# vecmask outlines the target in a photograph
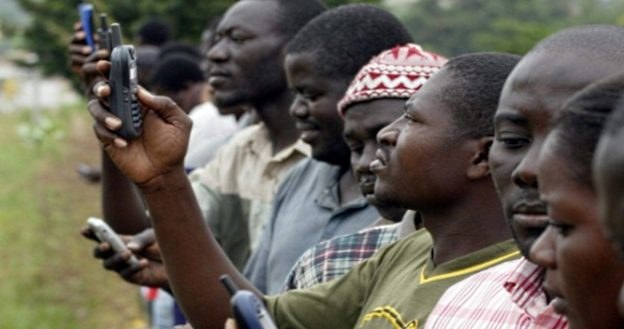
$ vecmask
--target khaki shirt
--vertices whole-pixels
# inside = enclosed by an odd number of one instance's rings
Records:
[[[300,140],[274,155],[268,131],[263,122],[246,128],[235,134],[229,142],[220,149],[214,160],[202,168],[194,171],[190,176],[197,199],[205,219],[226,253],[238,268],[242,268],[249,255],[250,249],[255,249],[260,234],[270,215],[272,203],[278,186],[282,179],[296,163],[310,154],[310,147]]]

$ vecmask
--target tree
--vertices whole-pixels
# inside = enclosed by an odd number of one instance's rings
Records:
[[[188,42],[197,43],[206,24],[214,18],[220,15],[235,1],[229,0],[90,0],[96,9],[96,13],[107,13],[110,22],[119,22],[123,29],[125,41],[130,44],[135,41],[134,36],[140,25],[147,19],[153,17],[158,17],[171,25],[174,39]],[[67,51],[68,43],[73,30],[72,26],[78,19],[77,6],[80,1],[57,1],[19,0],[20,5],[34,18],[25,35],[27,47],[39,55],[41,68],[45,74],[61,74],[72,78],[68,66]],[[330,6],[363,1],[346,0],[330,0],[325,2]],[[378,3],[378,0],[365,0],[369,3]]]
[[[568,26],[591,23],[615,24],[624,20],[624,16],[620,15],[624,5],[621,0],[533,0],[511,1],[471,0],[421,0],[397,11],[410,30],[417,43],[448,56],[453,56],[468,52],[485,51],[498,51],[523,54],[527,51],[539,40],[556,31]]]

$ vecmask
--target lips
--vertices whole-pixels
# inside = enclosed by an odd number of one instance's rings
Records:
[[[318,138],[320,134],[320,131],[316,125],[312,123],[305,121],[297,120],[296,124],[296,128],[300,131],[300,138],[306,143],[310,144]]]
[[[564,315],[568,314],[567,313],[567,300],[561,297],[555,297],[551,302],[552,305],[555,312]]]
[[[519,225],[526,228],[542,228],[547,226],[549,218],[547,214],[545,203],[541,202],[527,203],[523,202],[515,205],[512,209],[512,217],[515,222]]]
[[[550,282],[544,282],[543,287],[546,293],[551,299],[550,303],[552,306],[555,312],[560,313],[558,314],[566,315],[567,311],[567,305],[568,305],[567,301],[558,290],[553,287]]]
[[[231,75],[226,71],[224,70],[214,69],[209,72],[208,77],[208,82],[213,88],[218,89],[223,86],[231,79]]]
[[[359,182],[360,188],[363,194],[366,195],[370,194],[374,194],[375,180],[375,176],[361,176]]]
[[[382,171],[386,168],[387,160],[387,156],[385,152],[381,149],[377,149],[375,156],[377,158],[371,162],[370,166],[370,170],[376,174],[377,174]]]

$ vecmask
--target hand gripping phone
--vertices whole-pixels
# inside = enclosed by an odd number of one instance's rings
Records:
[[[89,228],[93,232],[100,242],[105,242],[109,243],[111,247],[114,251],[118,253],[127,251],[128,249],[121,239],[117,233],[113,231],[108,224],[101,219],[93,217],[87,218],[87,224]],[[138,265],[138,259],[133,255],[128,259],[128,264],[133,267]]]
[[[87,45],[94,49],[95,49],[95,41],[93,35],[94,31],[93,16],[93,5],[86,3],[81,3],[78,7],[79,14],[80,16],[81,24],[86,35],[86,39]]]
[[[132,139],[136,138],[141,134],[142,128],[142,120],[139,106],[136,94],[138,89],[138,83],[136,59],[136,53],[134,47],[130,45],[122,45],[121,40],[121,29],[118,23],[113,23],[110,28],[111,30],[111,44],[112,48],[111,59],[111,67],[109,75],[109,79],[111,90],[111,94],[109,98],[110,111],[122,121],[122,126],[117,133],[124,139]]]
[[[256,297],[252,292],[245,290],[240,290],[234,283],[228,275],[223,275],[219,278],[231,295],[231,304],[233,313],[236,321],[240,329],[277,329],[268,312],[264,306],[261,300]]]

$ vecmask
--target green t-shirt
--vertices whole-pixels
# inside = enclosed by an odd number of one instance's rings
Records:
[[[439,265],[433,266],[430,255],[432,243],[429,233],[424,230],[419,230],[411,235],[382,249],[371,258],[359,264],[342,278],[303,290],[293,290],[278,296],[265,298],[269,311],[280,329],[320,329],[331,328],[335,329],[368,328],[416,329],[424,327],[425,320],[437,301],[449,286],[476,272],[518,257],[519,253],[513,240],[502,242]]]

